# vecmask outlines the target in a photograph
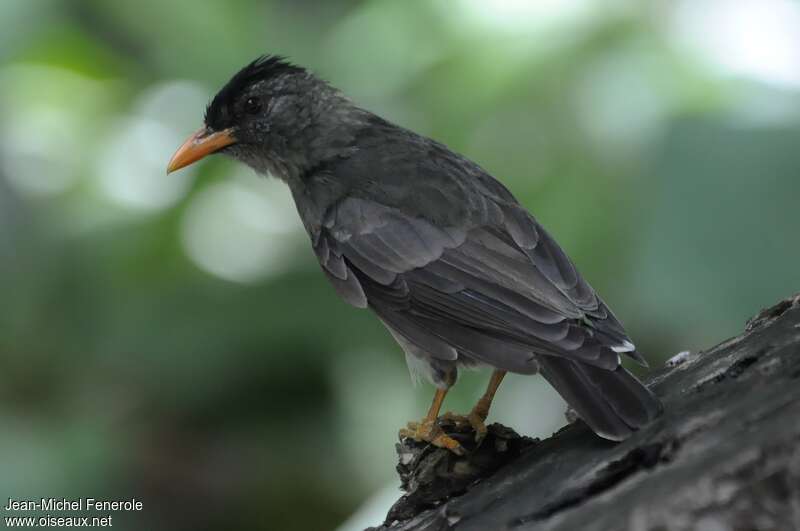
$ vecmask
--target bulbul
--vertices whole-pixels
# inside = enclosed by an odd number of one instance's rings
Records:
[[[306,69],[275,56],[264,56],[244,67],[218,92],[206,109],[204,126],[181,146],[167,165],[170,173],[213,153],[222,153],[247,164],[257,172],[275,176],[287,183],[324,274],[344,301],[358,308],[370,308],[404,350],[411,373],[423,375],[437,387],[431,408],[421,422],[410,422],[400,433],[463,454],[464,448],[444,432],[437,422],[441,405],[461,367],[486,366],[494,369],[489,386],[469,415],[454,418],[471,424],[479,440],[487,430],[484,423],[493,397],[506,372],[529,374],[540,372],[599,437],[621,441],[657,417],[662,408],[658,399],[621,365],[621,353],[646,366],[618,319],[583,278],[553,238],[498,180],[477,164],[439,143],[399,126],[357,106],[342,93]]]

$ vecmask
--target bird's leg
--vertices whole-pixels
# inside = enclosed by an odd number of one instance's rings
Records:
[[[470,412],[469,417],[470,423],[476,432],[476,438],[479,440],[485,436],[487,429],[485,425],[485,421],[488,416],[489,410],[497,390],[504,378],[506,371],[500,370],[495,370],[492,374],[489,383],[485,392]]]
[[[406,437],[411,438],[417,441],[425,441],[439,447],[447,449],[458,455],[463,455],[464,451],[459,442],[445,434],[441,428],[437,425],[438,415],[440,410],[448,389],[437,388],[433,401],[425,418],[420,422],[409,422],[407,428],[401,429],[399,433],[400,437]]]
[[[467,416],[458,415],[448,412],[442,417],[459,422],[468,422],[476,433],[475,437],[477,441],[483,440],[487,432],[485,422],[494,397],[507,371],[499,370],[495,370],[492,374],[486,390]]]

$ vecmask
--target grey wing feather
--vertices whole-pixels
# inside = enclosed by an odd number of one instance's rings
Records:
[[[363,199],[349,197],[330,208],[314,248],[323,268],[343,298],[356,306],[368,305],[407,342],[440,359],[452,359],[456,350],[493,366],[519,372],[534,372],[536,354],[555,355],[612,370],[619,365],[619,355],[630,343],[621,325],[578,273],[572,263],[544,229],[522,208],[512,203],[488,210],[493,218],[469,228],[442,228],[423,218],[407,216],[393,208]],[[631,348],[628,354],[639,357]]]

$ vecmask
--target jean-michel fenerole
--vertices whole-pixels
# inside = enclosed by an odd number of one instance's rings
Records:
[[[80,511],[84,510],[97,511],[140,511],[143,507],[143,503],[135,498],[128,500],[101,500],[89,497],[72,499],[60,498],[20,499],[16,499],[9,497],[6,505],[4,511]]]

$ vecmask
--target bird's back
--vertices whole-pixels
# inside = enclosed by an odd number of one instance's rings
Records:
[[[520,373],[542,372],[598,433],[620,439],[655,416],[660,408],[657,400],[620,365],[620,352],[642,361],[619,321],[586,282],[557,243],[504,186],[476,164],[436,142],[375,117],[356,137],[351,155],[328,162],[307,178],[303,193],[295,194],[300,212],[311,212],[319,218],[307,222],[320,262],[339,293],[352,304],[370,307],[403,343],[432,360],[470,364],[478,363]]]

